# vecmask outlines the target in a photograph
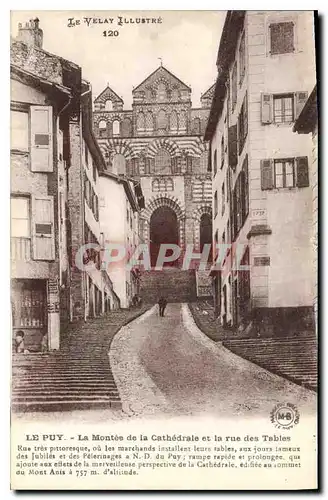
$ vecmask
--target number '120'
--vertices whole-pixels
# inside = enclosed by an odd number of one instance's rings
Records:
[[[119,31],[115,30],[114,31],[112,30],[107,30],[103,31],[103,36],[106,37],[110,37],[114,36],[115,37],[119,36]]]

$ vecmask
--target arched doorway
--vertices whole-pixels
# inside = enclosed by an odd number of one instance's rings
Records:
[[[212,244],[212,219],[210,214],[208,213],[203,213],[200,220],[200,252],[202,252],[205,244]],[[209,261],[213,260],[212,259],[212,247],[209,256]]]
[[[162,243],[179,245],[179,237],[178,222],[176,214],[171,207],[163,206],[156,209],[153,213],[150,219],[150,248],[151,266],[155,267],[160,246]],[[178,261],[165,264],[168,266],[178,266]],[[168,250],[167,255],[170,255]]]

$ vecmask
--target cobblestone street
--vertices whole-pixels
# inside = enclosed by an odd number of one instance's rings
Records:
[[[303,414],[315,411],[316,395],[243,359],[227,350],[219,343],[215,343],[207,338],[196,326],[186,304],[169,304],[164,318],[160,318],[155,307],[132,323],[123,328],[114,339],[111,346],[110,357],[113,372],[121,397],[125,414],[142,416],[163,414],[177,415],[194,415],[203,413],[226,417],[235,416],[268,416],[276,403],[285,401],[296,404]]]

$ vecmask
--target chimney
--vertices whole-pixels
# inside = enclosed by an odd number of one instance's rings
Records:
[[[42,48],[43,42],[43,31],[39,27],[39,20],[40,19],[36,18],[29,21],[25,23],[25,27],[21,24],[23,23],[19,23],[18,28],[18,35],[17,39],[28,45],[32,45],[38,48]]]

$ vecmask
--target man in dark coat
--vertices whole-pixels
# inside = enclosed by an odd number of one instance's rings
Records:
[[[160,317],[163,317],[164,315],[165,309],[167,305],[167,301],[164,297],[160,297],[160,299],[158,301],[159,309],[159,313]]]

